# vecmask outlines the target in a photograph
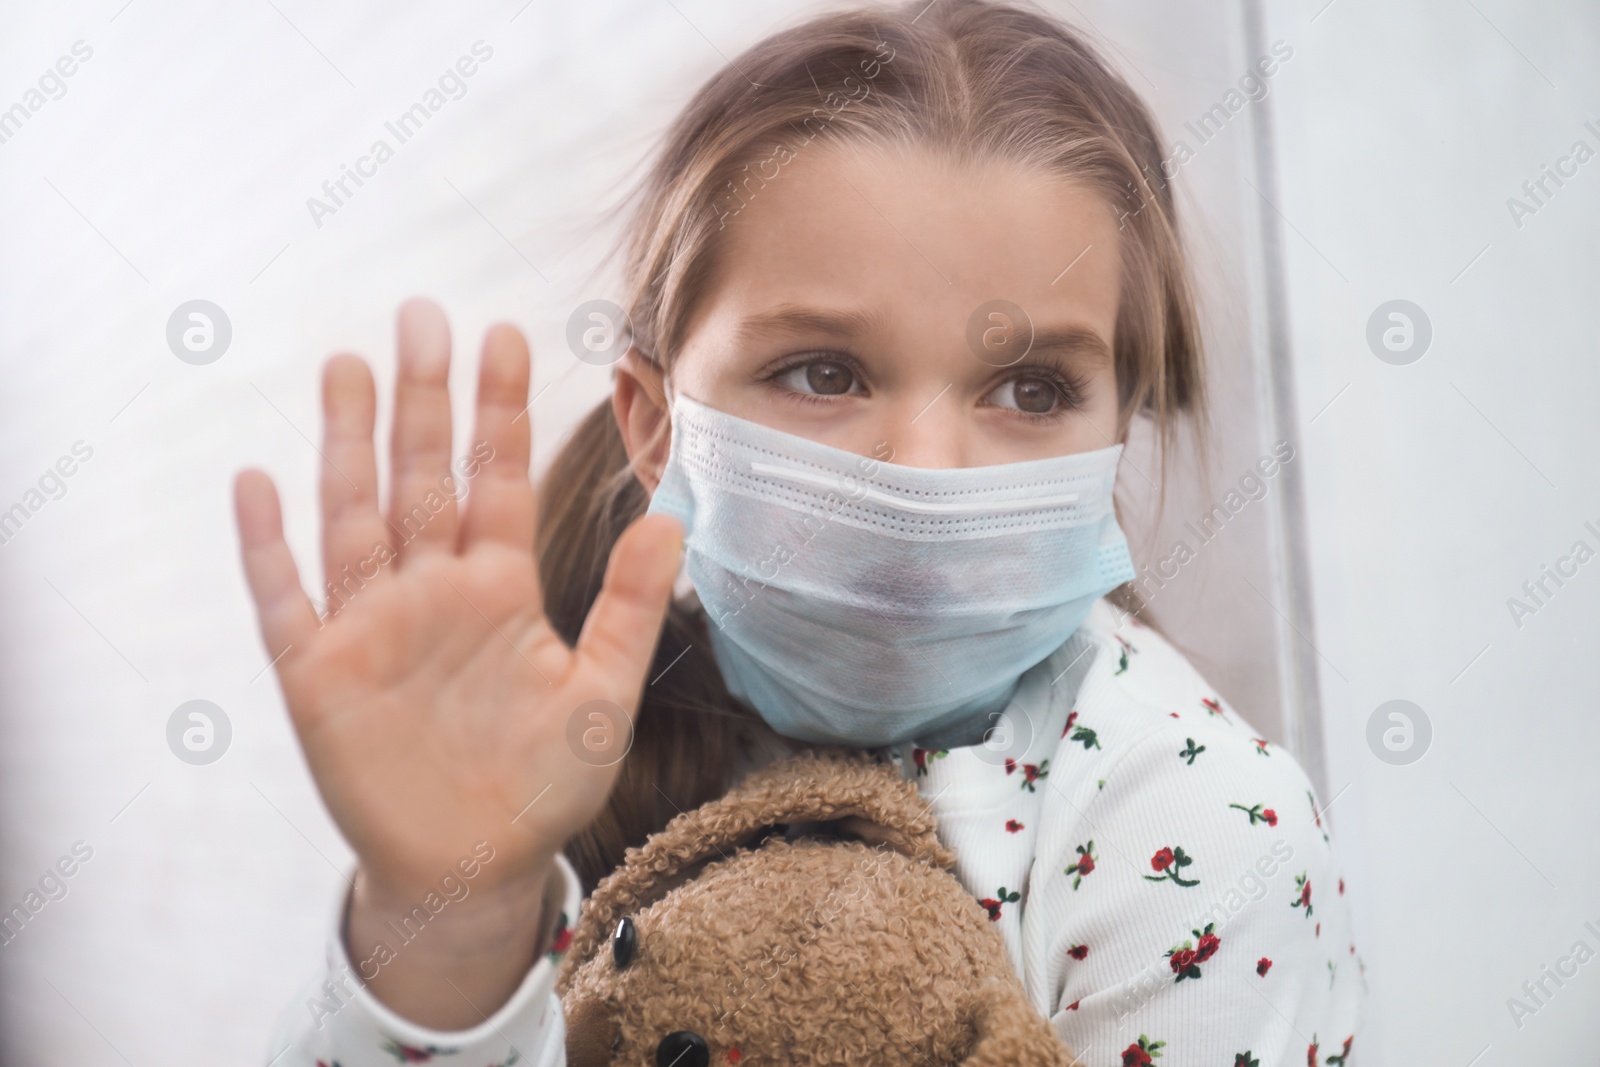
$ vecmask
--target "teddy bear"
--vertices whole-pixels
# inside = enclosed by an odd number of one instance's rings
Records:
[[[809,748],[748,774],[722,797],[675,817],[599,883],[582,907],[556,981],[565,1017],[568,1067],[743,1067],[893,1064],[1071,1067],[1079,1063],[1025,994],[987,911],[953,876],[954,854],[936,838],[934,818],[910,781],[868,752],[830,745]]]

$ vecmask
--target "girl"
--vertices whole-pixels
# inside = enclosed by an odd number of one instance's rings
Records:
[[[1291,756],[1262,739],[1139,614],[1110,492],[1131,418],[1148,414],[1168,449],[1182,418],[1203,415],[1203,375],[1189,287],[1156,127],[1139,99],[1072,31],[1040,13],[981,0],[919,0],[900,8],[828,14],[764,40],[711,79],[672,128],[640,191],[626,250],[627,333],[610,403],[588,414],[547,472],[536,522],[529,479],[528,348],[514,328],[494,327],[483,344],[472,461],[451,471],[447,325],[436,306],[416,300],[401,308],[390,500],[380,516],[373,444],[375,386],[362,360],[338,355],[325,366],[324,558],[329,616],[321,621],[300,586],[269,479],[244,471],[235,488],[243,555],[266,642],[317,786],[360,859],[351,892],[335,913],[324,971],[286,1008],[270,1054],[280,1064],[563,1063],[563,1024],[553,979],[581,900],[633,844],[766,761],[818,741],[872,749],[925,792],[964,884],[988,910],[1033,1001],[1086,1064],[1347,1064],[1363,993],[1339,870],[1310,784]],[[736,1063],[737,1033],[702,1034],[695,1063]]]

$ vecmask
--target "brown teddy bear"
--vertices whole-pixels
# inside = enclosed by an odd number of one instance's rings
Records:
[[[955,855],[936,838],[934,819],[911,782],[865,752],[823,745],[753,772],[721,798],[676,817],[600,883],[583,907],[557,981],[564,1008],[569,1067],[743,1067],[888,1064],[1071,1067],[1078,1062],[1027,998],[986,911],[951,873]]]

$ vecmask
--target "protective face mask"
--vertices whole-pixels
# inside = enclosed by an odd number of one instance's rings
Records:
[[[680,393],[671,401],[671,437],[665,470],[647,511],[672,514],[686,527],[684,568],[706,612],[713,653],[730,692],[751,705],[776,732],[798,740],[872,747],[956,736],[979,740],[991,716],[1007,707],[1023,673],[1053,652],[1084,622],[1095,600],[1135,575],[1124,534],[1115,520],[1111,498],[1122,445],[1041,460],[955,469],[913,468],[863,456],[720,412]]]

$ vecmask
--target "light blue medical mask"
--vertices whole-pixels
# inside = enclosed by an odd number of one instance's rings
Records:
[[[1095,600],[1136,574],[1111,501],[1121,446],[1031,461],[952,469],[914,468],[865,457],[721,412],[679,393],[672,399],[669,459],[647,511],[671,513],[685,525],[684,567],[708,616],[712,650],[730,692],[751,705],[776,732],[798,740],[870,747],[958,735],[980,741],[985,724],[1009,702],[1023,673],[1055,651],[1086,619]]]

